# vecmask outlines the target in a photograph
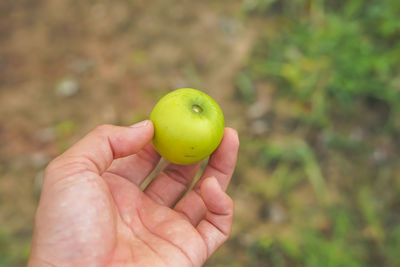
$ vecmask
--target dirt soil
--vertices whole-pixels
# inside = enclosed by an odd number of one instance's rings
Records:
[[[240,12],[240,1],[161,1],[97,1],[27,0],[15,1],[8,0],[0,2],[0,237],[5,235],[7,251],[15,254],[12,262],[23,267],[28,254],[34,214],[38,199],[42,171],[48,162],[98,124],[108,123],[126,125],[147,117],[157,99],[170,90],[183,87],[192,87],[202,89],[214,97],[221,104],[228,125],[242,130],[245,126],[241,117],[244,108],[235,101],[233,79],[247,58],[256,33],[253,27],[243,23]],[[237,195],[237,208],[245,212],[249,197]],[[228,248],[219,252],[213,266],[218,263],[218,257],[225,257],[228,252]]]

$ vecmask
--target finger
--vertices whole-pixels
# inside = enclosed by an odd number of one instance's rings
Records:
[[[113,161],[111,165],[106,171],[125,178],[137,185],[140,185],[153,170],[156,166],[160,160],[160,156],[154,148],[150,142],[140,151],[136,154],[123,158],[118,159]]]
[[[101,174],[110,166],[113,160],[119,158],[134,154],[140,151],[145,145],[149,143],[153,135],[153,125],[150,120],[146,120],[129,127],[122,127],[110,125],[105,125],[99,126],[89,133],[69,149],[57,158],[49,165],[48,169],[57,169],[64,168],[71,172],[82,171],[89,171]]]
[[[211,157],[206,168],[203,173],[199,181],[196,183],[195,188],[199,188],[205,178],[210,177],[216,177],[221,187],[225,192],[229,184],[236,165],[238,149],[239,149],[239,140],[237,132],[231,128],[226,128],[225,130],[223,139],[218,149]]]
[[[195,227],[205,215],[207,209],[200,195],[200,186],[207,177],[215,176],[224,191],[226,190],[234,170],[236,164],[239,145],[239,141],[237,133],[234,129],[229,128],[225,128],[224,136],[218,148],[211,156],[207,166],[200,179],[196,184],[193,189],[188,192],[176,205],[174,209],[184,215]]]
[[[194,177],[198,169],[199,169],[200,163],[196,163],[189,165],[179,165],[170,163],[166,167],[149,185],[145,190],[145,192],[148,196],[159,204],[171,207],[178,199],[187,189]]]
[[[197,230],[202,237],[207,247],[208,256],[215,252],[217,248],[223,244],[229,237],[231,231],[233,216],[233,201],[222,189],[215,177],[203,179],[200,191],[201,191],[201,196],[207,208],[206,218],[202,219],[197,227]]]

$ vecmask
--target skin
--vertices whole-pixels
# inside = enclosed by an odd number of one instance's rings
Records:
[[[36,215],[32,248],[28,266],[201,266],[230,235],[233,213],[233,202],[225,192],[234,170],[239,143],[236,131],[226,127],[222,142],[210,158],[207,166],[196,186],[181,198],[199,167],[199,163],[183,166],[170,163],[156,177],[143,192],[139,187],[161,158],[150,143],[153,136],[153,125],[149,120],[129,127],[123,127],[104,125],[95,129],[64,153],[52,161],[46,168],[40,201]]]
[[[171,162],[185,165],[197,162],[209,156],[217,147],[221,141],[224,133],[224,117],[222,111],[217,103],[209,96],[201,91],[189,88],[183,88],[171,92],[160,99],[154,108],[150,116],[150,120],[154,123],[155,131],[155,135],[153,139],[153,144],[157,151],[165,158]]]

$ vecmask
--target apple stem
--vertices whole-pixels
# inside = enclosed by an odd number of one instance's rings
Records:
[[[196,112],[197,113],[201,113],[203,110],[200,106],[195,104],[196,105],[192,105],[192,110]]]

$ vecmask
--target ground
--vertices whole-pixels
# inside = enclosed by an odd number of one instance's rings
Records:
[[[0,5],[0,266],[24,266],[29,254],[34,215],[40,192],[41,180],[46,164],[97,125],[106,123],[128,125],[148,117],[155,102],[170,90],[185,87],[200,88],[217,100],[225,114],[226,124],[239,130],[241,146],[237,168],[228,191],[235,203],[235,219],[231,238],[205,265],[212,266],[398,266],[400,245],[400,204],[399,148],[400,123],[399,40],[400,26],[398,22],[399,2],[395,0],[369,1],[367,6],[361,1],[262,0],[200,1],[187,0],[119,1],[5,0]]]
[[[147,117],[158,98],[170,90],[183,87],[199,88],[212,95],[221,105],[224,110],[228,125],[238,128],[244,127],[237,116],[241,112],[233,100],[234,95],[233,78],[250,51],[254,35],[252,30],[246,28],[238,18],[240,3],[233,1],[227,6],[213,2],[179,1],[154,1],[150,4],[140,1],[110,3],[103,1],[88,2],[44,1],[21,1],[15,2],[7,1],[0,4],[0,64],[1,68],[0,79],[0,175],[0,250],[10,259],[0,260],[0,264],[14,264],[22,266],[29,252],[29,242],[32,231],[34,213],[40,190],[40,181],[43,169],[50,159],[54,157],[98,124],[108,123],[127,125]]]

